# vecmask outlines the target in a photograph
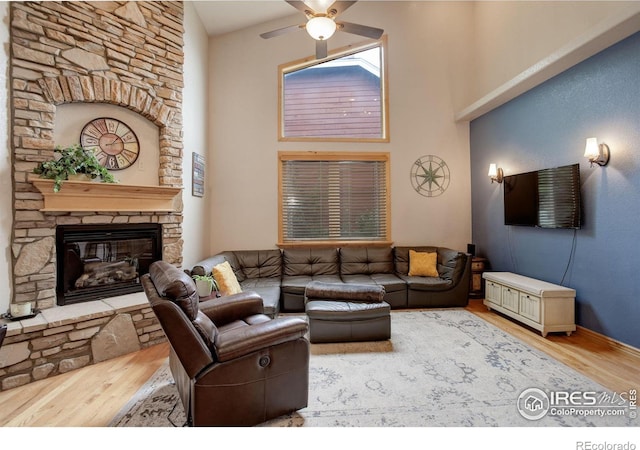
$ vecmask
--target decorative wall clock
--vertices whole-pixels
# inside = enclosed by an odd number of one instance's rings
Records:
[[[96,118],[85,125],[80,134],[80,140],[82,147],[94,151],[98,159],[103,166],[110,170],[117,170],[124,169],[130,166],[137,160],[140,149],[138,138],[130,127],[120,120],[111,118]]]
[[[410,177],[414,189],[421,195],[428,197],[433,197],[441,195],[448,188],[450,181],[450,172],[446,163],[440,158],[434,155],[426,155],[421,157],[412,165]]]

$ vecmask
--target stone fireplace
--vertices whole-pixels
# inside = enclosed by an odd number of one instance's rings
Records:
[[[58,305],[58,259],[66,257],[56,240],[56,230],[73,227],[130,226],[152,224],[159,228],[161,248],[155,255],[178,266],[182,264],[182,205],[178,194],[182,187],[183,6],[181,2],[75,2],[10,2],[11,20],[10,30],[11,60],[10,73],[14,211],[12,244],[13,264],[12,303],[29,303],[42,313],[32,319],[9,323],[9,330],[0,354],[0,382],[3,390],[132,351],[162,341],[164,337],[148,305],[128,294],[111,300],[98,294],[92,302]],[[157,126],[159,135],[157,152],[159,163],[157,186],[128,186],[68,181],[61,191],[76,192],[76,197],[66,200],[49,192],[34,180],[32,171],[39,162],[54,159],[54,127],[58,106],[77,102],[114,105],[139,114]],[[170,190],[170,202],[156,200]]]

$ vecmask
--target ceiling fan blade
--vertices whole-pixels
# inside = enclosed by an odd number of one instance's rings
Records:
[[[311,8],[302,1],[296,0],[284,0],[290,5],[306,14],[309,12],[313,13],[312,8]]]
[[[353,34],[359,35],[373,39],[379,39],[385,31],[383,29],[362,25],[346,22],[337,22],[338,28],[341,31]]]
[[[304,25],[294,25],[290,26],[274,30],[260,34],[260,35],[263,39],[267,39],[271,38],[285,34],[305,28],[304,27]]]
[[[357,0],[353,1],[335,1],[328,9],[327,13],[332,17],[334,17],[340,14],[357,2]],[[336,13],[333,13],[334,9]],[[329,12],[332,12],[332,14],[329,14]]]
[[[326,58],[328,53],[327,46],[327,41],[325,40],[316,40],[316,59],[322,59]]]

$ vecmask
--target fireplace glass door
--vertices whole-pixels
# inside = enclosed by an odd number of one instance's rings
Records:
[[[140,276],[148,272],[151,263],[162,258],[161,249],[161,224],[117,224],[115,225],[88,225],[58,226],[56,234],[57,256],[57,304],[62,305],[111,297],[141,291]]]

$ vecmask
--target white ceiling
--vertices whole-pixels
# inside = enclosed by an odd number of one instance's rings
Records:
[[[292,16],[292,25],[304,18],[301,12],[297,10],[283,0],[236,0],[232,1],[222,0],[197,0],[193,2],[195,9],[203,24],[209,36],[214,36],[241,29],[261,23],[288,16]]]

